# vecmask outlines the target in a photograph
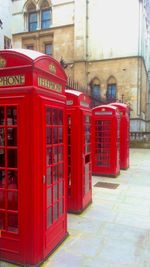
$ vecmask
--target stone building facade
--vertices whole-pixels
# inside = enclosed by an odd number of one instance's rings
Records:
[[[107,103],[113,101],[121,101],[129,103],[131,110],[131,131],[150,131],[150,93],[148,75],[150,68],[150,26],[149,15],[150,5],[149,0],[116,0],[112,1],[108,0],[12,0],[13,9],[12,14],[13,18],[12,22],[13,48],[21,48],[34,49],[51,55],[59,61],[63,59],[66,67],[65,70],[68,76],[68,83],[70,87],[75,87],[80,90],[84,90],[91,95],[94,103]]]

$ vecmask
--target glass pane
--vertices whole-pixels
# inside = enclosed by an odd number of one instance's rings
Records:
[[[63,214],[64,212],[64,206],[63,199],[61,199],[59,203],[59,216]]]
[[[15,128],[8,128],[7,131],[7,145],[10,146],[17,146],[17,129]]]
[[[50,19],[50,10],[46,10],[42,11],[42,20],[45,20]]]
[[[46,123],[47,125],[51,125],[52,124],[51,121],[51,109],[50,108],[46,108]]]
[[[52,144],[52,128],[46,128],[46,144]]]
[[[48,188],[47,191],[47,207],[49,207],[52,203],[52,188]]]
[[[8,210],[18,210],[18,193],[16,192],[8,192]]]
[[[54,221],[58,219],[58,203],[55,203],[54,207],[54,211],[53,209],[54,213],[53,215]]]
[[[52,47],[53,49],[52,44],[46,44],[45,47],[45,54],[52,55]]]
[[[63,161],[63,146],[59,146],[58,149],[58,161]]]
[[[8,189],[14,189],[18,188],[18,176],[16,171],[10,170],[12,171],[8,171]]]
[[[29,15],[29,21],[32,22],[36,22],[37,20],[37,13],[32,13],[30,14]]]
[[[0,125],[4,125],[4,108],[2,107],[0,107]]]
[[[58,133],[57,135],[58,130],[55,126],[53,129],[53,143],[56,144],[58,143]]]
[[[8,214],[8,231],[14,232],[18,232],[18,218],[17,214]]]
[[[9,149],[7,150],[8,162],[8,167],[12,167],[16,168],[17,166],[17,150],[15,149]]]
[[[58,184],[55,184],[53,188],[53,202],[56,202],[58,198]]]
[[[63,125],[63,111],[61,110],[59,110],[58,117],[58,123],[59,125]]]
[[[1,213],[0,214],[0,230],[5,229],[5,214]]]
[[[53,163],[57,163],[57,158],[58,154],[57,156],[58,152],[58,148],[57,147],[53,147]]]
[[[54,169],[53,178],[54,182],[56,182],[58,178],[58,166],[54,166],[53,169]]]
[[[58,116],[57,112],[58,114],[57,109],[53,109],[52,112],[52,123],[53,125],[57,125],[57,114]]]
[[[52,184],[52,167],[48,167],[50,168],[47,168],[47,172],[46,175],[47,179],[47,183],[48,185]]]
[[[51,225],[52,223],[52,207],[51,207],[47,209],[47,226]]]
[[[59,186],[59,198],[62,198],[64,194],[64,182],[62,181],[60,181]]]
[[[5,171],[4,170],[0,170],[0,188],[4,188],[6,183]]]
[[[0,128],[0,146],[4,146],[5,145],[5,141],[4,128]]]
[[[4,167],[5,165],[5,158],[4,149],[1,149],[0,147],[0,167]]]
[[[17,111],[15,107],[7,107],[7,125],[16,125],[17,123]]]
[[[47,165],[51,165],[52,163],[52,148],[48,148],[47,151],[46,157],[47,161],[46,163]]]
[[[61,127],[62,128],[58,128],[58,143],[62,143],[63,141],[63,128]]]
[[[5,196],[4,191],[0,191],[0,209],[5,209]]]
[[[59,179],[63,179],[63,174],[64,176],[63,169],[63,164],[60,164],[59,167]]]

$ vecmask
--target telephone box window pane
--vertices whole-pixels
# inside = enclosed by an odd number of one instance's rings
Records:
[[[47,128],[46,131],[46,144],[52,144],[52,129],[51,128]]]
[[[52,188],[48,188],[47,191],[47,207],[49,207],[52,203]]]
[[[5,228],[5,214],[1,213],[0,214],[0,230],[6,229]]]
[[[47,209],[47,227],[52,224],[52,207],[51,207]]]
[[[8,214],[8,231],[14,232],[18,232],[18,218],[17,214]]]
[[[58,142],[61,143],[63,142],[63,128],[61,127],[62,128],[58,128]]]
[[[56,147],[54,147],[53,150],[53,163],[57,163],[57,158],[58,154],[57,156],[58,152],[58,148]]]
[[[17,129],[15,128],[8,128],[7,131],[7,145],[10,146],[17,146]]]
[[[52,164],[52,148],[48,148],[47,151],[47,155],[46,156],[47,160],[47,164],[48,166]]]
[[[15,107],[8,107],[7,110],[7,125],[16,125],[17,123],[17,111]]]
[[[56,182],[58,178],[58,166],[54,166],[54,171],[53,176],[54,182]]]
[[[58,117],[58,123],[59,125],[63,125],[63,111],[61,110],[59,110]]]
[[[59,146],[58,150],[59,148],[58,153],[58,161],[63,161],[63,146]]]
[[[8,189],[17,189],[18,187],[18,176],[16,171],[10,170],[12,171],[8,171]]]
[[[4,129],[2,128],[0,128],[0,146],[4,146],[5,144],[5,140]]]
[[[62,198],[64,194],[64,182],[62,181],[60,181],[59,186],[59,197]]]
[[[62,215],[64,213],[64,209],[63,200],[62,198],[59,203],[59,215]]]
[[[4,188],[6,183],[5,171],[4,170],[0,170],[0,188]]]
[[[51,109],[50,108],[46,108],[46,123],[47,125],[51,125]]]
[[[15,149],[9,149],[7,150],[8,162],[8,167],[11,167],[16,168],[17,166],[17,150]]]
[[[60,164],[59,167],[59,179],[63,179],[63,164]]]
[[[58,114],[57,109],[53,109],[52,114],[52,123],[53,125],[57,125],[57,114],[58,116],[57,112]]]
[[[1,107],[0,110],[0,125],[4,125],[4,108]]]
[[[53,144],[57,144],[58,142],[58,133],[57,135],[58,131],[58,130],[55,126],[53,129]]]
[[[58,184],[55,184],[53,188],[53,201],[56,202],[58,198]]]
[[[58,203],[55,203],[53,211],[54,211],[54,214],[53,215],[54,221],[58,219]]]
[[[18,193],[16,192],[8,192],[8,210],[18,210]]]
[[[5,165],[5,158],[4,149],[1,149],[0,147],[0,167],[4,167]]]
[[[47,183],[48,185],[52,184],[52,167],[48,167],[50,168],[47,168]]]
[[[0,191],[0,209],[5,209],[5,196],[4,191]]]

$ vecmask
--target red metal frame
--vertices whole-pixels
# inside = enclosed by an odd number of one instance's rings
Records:
[[[111,103],[111,105],[117,107],[120,113],[120,168],[125,170],[125,169],[129,168],[129,151],[130,133],[130,127],[129,112],[129,108],[126,104],[122,103]]]
[[[65,113],[66,101],[64,90],[66,83],[66,76],[59,63],[52,58],[34,51],[24,50],[2,50],[0,58],[0,132],[3,138],[0,142],[0,150],[5,156],[0,158],[0,259],[25,265],[36,265],[43,261],[64,239],[67,235],[66,187],[66,125],[66,117]]]
[[[112,106],[106,105],[102,105],[96,107],[92,109],[92,171],[93,175],[100,175],[116,177],[120,172],[120,158],[119,154],[120,146],[119,133],[120,121],[120,117],[117,108]]]
[[[92,181],[91,158],[91,116],[90,101],[89,97],[82,93],[78,91],[72,90],[66,90],[67,104],[67,110],[68,132],[68,211],[74,213],[81,213],[92,201]]]

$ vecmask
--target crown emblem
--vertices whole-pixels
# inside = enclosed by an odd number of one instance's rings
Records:
[[[56,74],[56,68],[54,64],[50,64],[49,67],[49,71],[54,74]]]
[[[0,57],[0,68],[4,68],[6,65],[6,60],[4,58]]]

